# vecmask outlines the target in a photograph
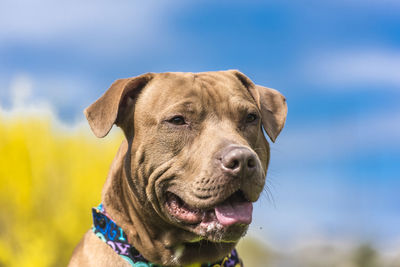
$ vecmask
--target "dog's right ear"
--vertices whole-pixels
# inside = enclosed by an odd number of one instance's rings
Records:
[[[140,92],[154,76],[151,72],[137,77],[116,80],[106,92],[96,101],[84,110],[85,115],[94,134],[100,138],[106,136],[114,124],[118,125],[122,122],[122,118],[128,106],[135,101]]]

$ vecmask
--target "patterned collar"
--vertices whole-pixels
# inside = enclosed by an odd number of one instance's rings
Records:
[[[126,233],[107,215],[102,204],[97,207],[92,209],[93,219],[93,224],[92,231],[104,242],[108,245],[118,254],[132,266],[137,267],[162,267],[162,266],[151,263],[144,258],[128,241]],[[214,263],[193,264],[186,267],[243,267],[242,263],[235,249],[231,251],[231,253],[222,260],[218,262]]]

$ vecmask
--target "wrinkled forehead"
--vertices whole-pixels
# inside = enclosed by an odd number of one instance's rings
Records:
[[[238,79],[232,74],[228,72],[206,72],[202,73],[163,73],[157,74],[155,78],[150,83],[141,97],[145,104],[153,107],[158,110],[163,110],[174,105],[188,105],[211,108],[213,107],[226,108],[232,107],[233,103],[244,105],[250,105],[254,102],[250,94]]]

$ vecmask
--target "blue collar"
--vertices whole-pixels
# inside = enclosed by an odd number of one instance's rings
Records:
[[[121,227],[118,226],[106,213],[102,204],[97,207],[92,209],[93,223],[92,231],[104,242],[112,248],[112,249],[132,266],[139,267],[162,267],[162,266],[151,263],[144,258],[129,242],[126,234]],[[191,267],[243,267],[242,263],[235,249],[231,251],[231,253],[222,260],[218,262],[214,263],[192,264]]]

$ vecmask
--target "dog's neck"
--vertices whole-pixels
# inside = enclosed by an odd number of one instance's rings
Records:
[[[103,189],[102,200],[104,206],[111,218],[125,231],[129,241],[142,253],[145,258],[152,262],[169,262],[173,256],[173,251],[165,246],[159,237],[159,229],[154,225],[145,224],[143,218],[149,214],[145,214],[143,207],[136,207],[134,203],[139,203],[133,198],[140,198],[141,196],[134,193],[131,186],[128,181],[125,166],[126,157],[128,150],[128,144],[125,140],[121,145],[117,154],[113,162],[106,182]]]

